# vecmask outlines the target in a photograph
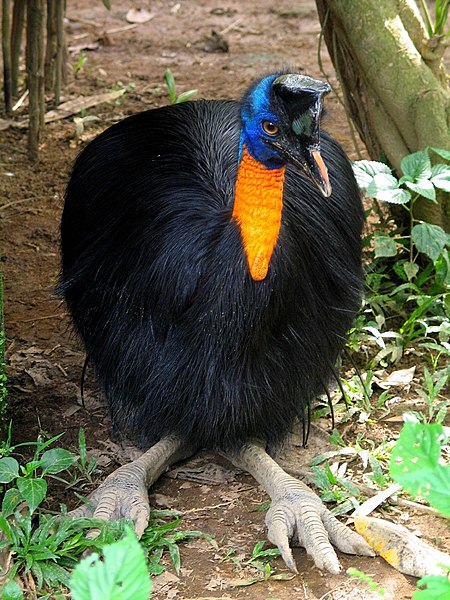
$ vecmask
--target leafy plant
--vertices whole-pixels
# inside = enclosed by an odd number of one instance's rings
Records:
[[[450,465],[440,464],[441,450],[448,439],[448,435],[441,424],[426,424],[406,422],[403,427],[398,441],[392,454],[390,466],[390,474],[393,479],[402,485],[404,489],[413,495],[423,497],[443,514],[450,517]],[[433,575],[422,578],[418,583],[418,587],[428,586],[423,590],[414,593],[414,600],[430,600],[450,598],[450,578],[443,576]],[[450,565],[444,566],[450,572]]]
[[[148,572],[144,552],[131,528],[125,527],[125,538],[103,547],[102,552],[102,559],[98,553],[94,553],[84,559],[77,565],[72,574],[69,585],[74,600],[147,600],[151,592],[151,581]]]
[[[420,423],[406,422],[403,427],[401,434],[392,454],[390,465],[390,473],[393,479],[402,485],[404,489],[416,496],[420,496],[426,499],[443,514],[450,516],[450,466],[440,464],[441,447],[446,443],[447,437],[441,424],[431,424],[425,425]]]
[[[366,584],[369,590],[377,593],[378,595],[383,596],[385,595],[385,590],[377,584],[377,582],[371,577],[365,573],[355,568],[347,568],[347,574],[351,576]]]
[[[191,99],[195,95],[197,94],[198,89],[192,89],[188,91],[184,92],[177,96],[176,88],[176,84],[175,79],[170,69],[169,68],[165,70],[164,76],[168,91],[169,99],[170,104],[175,104],[185,102]]]
[[[429,148],[407,156],[401,161],[402,176],[397,180],[388,165],[374,161],[359,161],[354,164],[354,172],[358,183],[368,197],[374,199],[373,216],[378,219],[378,225],[365,239],[367,262],[366,287],[367,291],[362,312],[350,334],[349,348],[362,347],[368,354],[368,349],[374,348],[377,354],[370,359],[369,367],[377,365],[386,366],[399,360],[407,347],[413,343],[420,342],[420,347],[427,350],[429,359],[438,363],[439,357],[447,355],[450,335],[450,237],[438,226],[418,221],[415,216],[415,205],[420,197],[432,202],[436,202],[436,190],[450,192],[450,166],[442,163],[431,165],[430,152],[445,160],[450,160],[450,152],[436,148]],[[408,214],[408,226],[405,231],[400,231],[383,209],[379,202],[399,205]]]
[[[167,549],[176,572],[180,574],[181,563],[180,554],[178,542],[199,538],[205,539],[215,547],[217,548],[216,542],[210,535],[197,531],[186,531],[176,530],[181,523],[181,518],[173,511],[154,510],[151,512],[149,524],[140,541],[145,550],[147,551],[149,559],[149,570],[152,575],[160,575],[164,570],[160,562],[164,552]],[[165,523],[163,519],[169,517],[175,519]]]

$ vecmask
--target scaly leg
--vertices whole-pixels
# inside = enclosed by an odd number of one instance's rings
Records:
[[[169,436],[162,439],[136,460],[131,463],[122,466],[108,476],[105,480],[89,497],[89,503],[72,511],[68,514],[75,517],[84,516],[113,521],[123,517],[134,521],[136,536],[140,538],[148,524],[150,509],[148,497],[148,489],[170,465],[191,455],[195,450],[177,438]]]
[[[284,561],[291,571],[298,572],[289,544],[290,538],[298,542],[314,560],[317,567],[337,574],[340,570],[340,565],[332,544],[345,553],[371,556],[375,555],[363,538],[339,522],[325,506],[316,494],[302,482],[287,474],[267,453],[259,442],[245,443],[238,452],[220,453],[238,467],[250,473],[264,488],[271,498],[272,502],[266,517],[266,524],[268,528],[268,539],[279,548]]]

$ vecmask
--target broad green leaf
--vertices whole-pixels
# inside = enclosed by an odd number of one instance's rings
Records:
[[[366,197],[376,198],[382,201],[398,204],[405,204],[411,199],[411,195],[408,191],[398,187],[398,181],[392,175],[384,173],[380,173],[374,176],[366,191]]]
[[[391,174],[391,169],[384,163],[376,161],[360,160],[352,163],[353,171],[356,180],[359,187],[364,190],[368,187],[375,175],[380,173]]]
[[[19,477],[17,480],[17,486],[23,498],[28,504],[31,513],[33,512],[46,496],[47,488],[47,482],[41,478],[29,478]]]
[[[423,497],[429,501],[431,505],[444,514],[450,516],[450,466],[439,464],[441,446],[445,441],[442,424],[426,424],[407,422],[403,427],[398,441],[392,453],[390,464],[390,474],[393,480],[399,483],[410,493]]]
[[[436,261],[444,250],[447,240],[447,235],[441,227],[428,223],[421,223],[414,226],[411,232],[413,241],[418,251],[426,254],[432,261]]]
[[[22,591],[18,584],[13,580],[11,580],[4,585],[1,589],[1,596],[2,600],[23,600],[24,596]]]
[[[401,169],[404,175],[410,177],[414,180],[423,179],[429,179],[431,175],[431,162],[427,151],[423,150],[406,156],[401,160]]]
[[[59,448],[51,449],[44,452],[41,458],[41,465],[44,473],[48,473],[55,474],[67,469],[76,462],[77,458],[73,453],[65,449]]]
[[[407,262],[403,263],[403,268],[408,280],[412,280],[417,274],[419,270],[419,267],[416,263],[412,262]]]
[[[422,196],[433,201],[436,201],[436,192],[433,183],[428,179],[418,179],[415,183],[406,181],[405,185],[410,189]]]
[[[375,252],[375,257],[389,257],[397,255],[397,249],[395,240],[391,237],[387,236],[377,236],[374,238]]]
[[[450,580],[446,577],[442,575],[430,575],[425,577],[424,577],[417,582],[418,587],[428,586],[424,590],[416,591],[413,596],[414,600],[450,600]]]
[[[127,527],[125,538],[103,548],[103,562],[96,552],[81,561],[73,571],[70,583],[70,588],[73,600],[148,600],[151,590],[151,582],[148,574],[145,555],[133,532]]]
[[[7,490],[3,497],[2,506],[2,513],[4,517],[7,517],[14,513],[17,506],[22,500],[22,496],[17,488],[12,488]]]
[[[19,471],[19,464],[14,458],[10,457],[5,457],[0,459],[0,483],[9,483],[13,481],[18,475]]]
[[[437,164],[432,167],[432,174],[431,181],[434,186],[447,192],[450,192],[450,167],[446,165],[441,164]]]
[[[367,196],[372,197],[377,197],[378,193],[383,191],[397,189],[398,187],[398,181],[392,174],[386,173],[376,173],[373,177],[367,189]]]
[[[433,147],[431,149],[437,154],[443,158],[447,160],[450,160],[450,150],[441,149]]]

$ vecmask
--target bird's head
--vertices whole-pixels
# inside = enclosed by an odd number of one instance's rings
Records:
[[[253,158],[270,169],[275,169],[288,164],[301,168],[318,187],[324,196],[330,196],[331,190],[327,170],[320,154],[320,120],[322,109],[322,97],[330,91],[330,87],[327,83],[299,74],[269,75],[254,85],[243,98],[241,111],[242,125],[241,148],[244,144]]]

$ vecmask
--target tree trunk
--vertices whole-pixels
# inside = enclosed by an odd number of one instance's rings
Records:
[[[39,139],[41,128],[43,124],[45,108],[43,95],[44,91],[43,56],[43,33],[44,11],[43,0],[28,0],[27,5],[27,33],[26,48],[27,80],[29,92],[29,116],[28,149],[30,159],[34,161],[37,160]]]
[[[18,83],[19,65],[21,46],[25,15],[26,0],[14,0],[13,7],[13,15],[11,35],[11,73],[12,95],[16,96],[18,92]]]
[[[7,113],[11,112],[12,103],[11,82],[11,63],[10,40],[10,4],[9,0],[2,0],[2,43],[3,63],[4,85],[4,90],[5,108]]]
[[[401,159],[407,154],[431,146],[450,149],[450,95],[442,62],[444,43],[443,37],[429,38],[415,4],[412,0],[315,0],[328,49],[343,90],[347,107],[372,160],[386,159],[399,174]],[[425,200],[417,204],[416,218],[437,224],[450,232],[450,199],[448,194],[442,194],[438,205]]]

